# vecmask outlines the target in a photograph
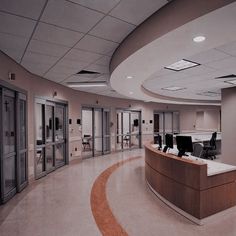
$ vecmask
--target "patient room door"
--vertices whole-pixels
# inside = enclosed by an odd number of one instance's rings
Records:
[[[26,126],[26,96],[18,92],[6,88],[0,87],[0,112],[1,110],[0,121],[1,125],[0,126],[1,139],[0,146],[0,203],[4,203],[14,196],[16,192],[20,192],[27,184],[28,180],[27,157]]]

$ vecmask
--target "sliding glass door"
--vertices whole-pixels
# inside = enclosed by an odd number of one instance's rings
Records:
[[[105,154],[110,153],[110,113],[109,109],[89,107],[83,107],[82,110],[82,158],[86,158],[103,155]]]
[[[36,112],[35,110],[36,118],[36,142],[35,165],[35,174],[37,179],[49,173],[59,167],[65,164],[67,156],[66,137],[66,113],[67,105],[58,102],[50,101],[42,99],[36,99]]]
[[[122,150],[136,148],[141,148],[141,113],[140,111],[122,110],[117,110],[117,122],[116,143],[116,150]]]
[[[177,134],[180,132],[179,127],[179,112],[177,111],[155,111],[154,114],[154,136],[160,134],[162,137],[163,142],[165,142],[165,134],[169,133],[172,134]]]
[[[0,109],[1,113],[0,118],[1,124],[0,131],[1,135],[0,154],[0,180],[1,184],[0,193],[0,201],[1,203],[5,202],[13,196],[16,192],[20,192],[27,184],[28,175],[27,171],[27,157],[26,124],[26,96],[16,91],[12,90],[2,87],[0,87]]]

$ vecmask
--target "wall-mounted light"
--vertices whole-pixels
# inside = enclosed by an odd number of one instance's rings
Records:
[[[13,73],[9,72],[8,75],[8,79],[11,80],[15,80],[16,78],[15,73]]]
[[[57,95],[57,91],[54,91],[53,93],[53,97],[56,97]]]

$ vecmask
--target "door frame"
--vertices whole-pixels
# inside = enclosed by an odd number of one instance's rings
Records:
[[[21,192],[28,184],[28,93],[27,91],[0,79],[0,94],[2,102],[0,109],[0,124],[1,122],[0,131],[0,141],[2,145],[4,140],[3,131],[3,113],[2,109],[3,105],[4,90],[11,90],[14,94],[14,109],[15,115],[14,119],[15,131],[15,169],[16,187],[6,195],[4,195],[4,187],[3,183],[4,177],[4,167],[3,158],[4,154],[3,151],[3,147],[1,147],[0,156],[1,167],[0,172],[0,180],[1,184],[0,193],[0,204],[6,202],[14,196],[17,192]],[[20,183],[21,172],[20,167],[20,153],[21,155],[20,146],[20,131],[19,127],[20,127],[19,123],[20,121],[19,112],[20,106],[19,108],[19,103],[21,99],[25,99],[25,147],[24,151],[25,155],[25,179],[24,183]]]
[[[125,135],[123,132],[123,113],[127,112],[128,114],[129,112],[129,131],[130,141],[132,136],[131,131],[131,114],[134,113],[138,113],[139,115],[138,122],[139,120],[139,129],[138,133],[139,139],[139,143],[138,148],[142,148],[142,110],[124,108],[116,108],[116,127],[115,125],[116,131],[115,146],[116,151],[122,151],[135,149],[131,147],[131,140],[129,143],[129,148],[124,149],[123,146],[123,140]],[[120,111],[121,115],[121,126],[122,134],[120,135],[117,134],[117,130],[118,130],[117,124],[118,120],[117,119],[117,115]],[[121,149],[117,149],[117,143],[118,137],[121,137]]]
[[[111,120],[111,109],[107,107],[103,107],[96,105],[88,105],[84,104],[86,105],[81,105],[81,117],[82,125],[83,126],[83,122],[82,115],[83,110],[88,110],[92,111],[92,155],[88,157],[81,157],[84,159],[100,156],[105,155],[111,153],[111,137],[110,122],[109,125],[109,135],[105,135],[104,136],[104,112],[108,112],[109,114],[109,123]],[[101,135],[102,141],[102,151],[101,155],[95,155],[95,149],[94,151],[95,143],[95,138],[96,140],[95,133],[94,125],[95,123],[95,118],[94,114],[95,110],[101,110],[102,114],[102,137]],[[109,146],[109,150],[104,152],[104,140],[105,136],[107,137],[105,138],[109,137],[110,144]],[[83,128],[82,126],[81,132],[81,137],[83,134],[82,132]],[[81,156],[82,154],[82,149],[81,151]],[[81,148],[83,148],[82,145]],[[83,136],[81,139],[82,140]]]
[[[65,132],[65,148],[64,152],[65,156],[65,164],[63,163],[59,165],[55,165],[53,166],[55,167],[48,171],[46,167],[46,147],[47,145],[45,141],[45,143],[41,145],[37,145],[36,132],[37,132],[36,125],[36,119],[34,119],[34,124],[35,128],[34,133],[34,173],[35,179],[39,179],[43,177],[61,167],[69,164],[69,134],[68,109],[68,101],[63,100],[54,98],[38,96],[35,96],[34,101],[34,114],[36,114],[36,105],[37,103],[45,105],[44,106],[44,108],[42,124],[44,128],[44,132],[43,136],[44,142],[45,140],[45,134],[46,130],[45,119],[45,109],[47,104],[50,105],[54,104],[53,105],[55,109],[56,104],[59,104],[64,106],[65,110],[64,118]],[[43,149],[44,161],[45,169],[42,173],[38,174],[37,173],[37,160],[36,156],[37,152],[37,147],[42,147]],[[53,146],[53,158],[54,158],[53,162],[55,162],[55,145],[56,143],[53,137],[53,140],[51,145]],[[55,124],[54,126],[55,119],[55,115],[53,115],[53,136],[55,135]]]

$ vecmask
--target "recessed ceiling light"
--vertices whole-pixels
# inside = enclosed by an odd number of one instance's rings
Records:
[[[70,83],[66,84],[68,85],[68,87],[74,88],[78,88],[93,87],[103,87],[107,86],[107,84],[103,82],[104,83],[98,82],[100,83],[83,82],[85,83]]]
[[[131,91],[128,93],[131,95],[134,93]]]
[[[184,59],[181,60],[170,65],[166,67],[163,68],[176,71],[179,71],[187,69],[201,65],[198,63],[194,62]]]
[[[197,36],[193,38],[193,41],[197,43],[199,43],[205,41],[206,37],[204,36]]]
[[[236,85],[236,79],[232,80],[224,81],[224,82],[232,85]]]
[[[130,76],[125,77],[128,79],[132,79],[134,77]]]
[[[175,86],[170,86],[172,87],[168,87],[162,88],[162,90],[175,91],[186,89],[187,88]]]

